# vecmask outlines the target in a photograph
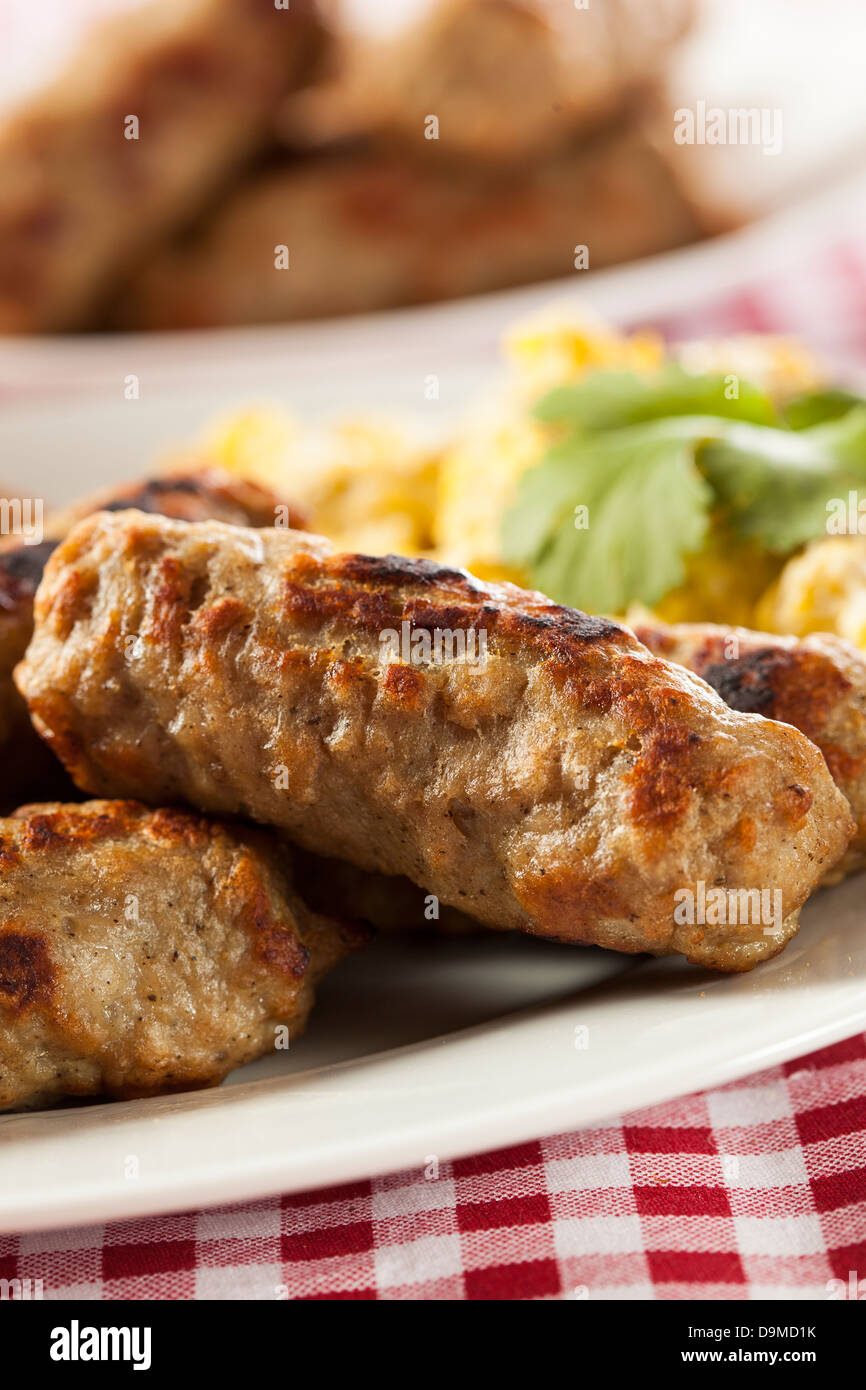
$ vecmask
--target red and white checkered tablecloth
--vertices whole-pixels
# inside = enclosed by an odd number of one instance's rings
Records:
[[[0,1237],[0,1278],[42,1279],[45,1299],[534,1299],[826,1299],[849,1297],[860,1280],[866,1297],[866,1034],[726,1087],[611,1120],[608,1124],[442,1165],[435,1180],[411,1171],[335,1188],[207,1211],[50,1233]]]
[[[42,1280],[45,1299],[536,1299],[833,1299],[866,1295],[866,1034],[737,1083],[609,1121],[604,1125],[442,1165],[435,1180],[415,1171],[232,1207],[48,1233],[0,1236],[0,1278]],[[866,246],[831,238],[804,261],[801,274],[750,285],[692,314],[658,325],[677,338],[753,330],[797,333],[842,360],[866,362]]]

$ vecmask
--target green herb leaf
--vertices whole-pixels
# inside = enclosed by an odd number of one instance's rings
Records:
[[[506,562],[529,568],[534,584],[560,602],[598,612],[621,612],[633,601],[653,602],[684,579],[684,556],[699,549],[706,534],[712,491],[694,465],[696,441],[711,437],[718,421],[691,418],[653,422],[588,438],[576,435],[551,449],[540,464],[522,475],[515,500],[503,522],[503,545]],[[588,528],[580,530],[575,524],[577,507],[587,508]]]
[[[827,531],[828,505],[834,498],[841,501],[866,483],[866,405],[860,405],[832,423],[798,431],[786,431],[739,424],[728,424],[719,438],[703,444],[697,461],[719,500],[729,509],[733,526],[743,537],[755,539],[773,551],[784,553]]]
[[[702,415],[741,420],[768,425],[776,421],[776,410],[767,394],[745,381],[737,381],[737,397],[731,397],[731,377],[720,375],[692,375],[676,364],[668,364],[651,374],[602,369],[589,373],[573,384],[556,388],[541,399],[533,413],[543,423],[566,426],[584,432],[617,429],[646,421],[672,417]]]
[[[529,571],[533,583],[557,600],[596,611],[621,611],[631,602],[653,603],[684,579],[684,557],[701,548],[711,508],[722,506],[735,533],[782,554],[825,532],[834,503],[843,515],[850,493],[866,485],[866,399],[837,390],[809,393],[790,405],[778,425],[772,403],[761,391],[741,381],[736,399],[728,399],[728,377],[689,375],[674,363],[649,376],[601,370],[548,394],[535,409],[537,419],[570,430],[522,480],[503,524],[504,559]],[[588,529],[575,527],[576,508],[588,509]]]
[[[821,391],[806,393],[792,400],[784,410],[784,423],[790,429],[797,431],[807,429],[842,418],[856,406],[866,405],[866,397],[841,389],[829,389]]]

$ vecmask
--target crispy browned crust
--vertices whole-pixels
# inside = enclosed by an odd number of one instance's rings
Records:
[[[277,826],[311,850],[351,861],[362,869],[403,875],[488,925],[631,951],[674,952],[722,969],[744,969],[779,950],[795,927],[797,909],[847,845],[854,823],[816,748],[795,729],[728,709],[709,687],[681,668],[655,659],[626,629],[507,585],[485,585],[466,573],[421,560],[334,554],[325,540],[286,531],[255,532],[208,523],[190,526],[130,513],[97,516],[79,525],[50,561],[37,599],[37,633],[16,675],[37,726],[83,788],[101,794],[136,795],[154,803],[183,799],[207,810],[240,813]],[[673,918],[677,892],[700,883],[780,892],[784,919],[773,926],[683,924]],[[404,621],[413,637],[437,631],[485,633],[488,660],[480,670],[459,659],[404,663],[382,646],[383,631],[400,632]]]
[[[231,1070],[274,1047],[279,1024],[300,1033],[312,1004],[314,984],[337,959],[365,939],[360,927],[312,912],[291,886],[291,852],[262,832],[174,809],[151,810],[133,801],[98,801],[76,805],[48,804],[25,807],[0,824],[0,1110],[38,1105],[67,1096],[131,1097],[216,1084]]]
[[[686,666],[710,684],[732,709],[788,723],[803,732],[821,751],[833,778],[851,804],[858,828],[843,865],[846,871],[861,866],[866,855],[866,662],[858,651],[842,639],[825,633],[799,638],[706,624],[666,625],[655,619],[643,618],[632,627],[637,637],[659,656]]]
[[[46,527],[50,540],[45,542],[46,546],[63,538],[78,520],[97,511],[122,511],[132,508],[150,514],[158,514],[185,521],[218,520],[230,524],[263,527],[276,524],[278,519],[296,529],[306,529],[307,518],[303,508],[278,497],[269,490],[253,481],[231,474],[219,466],[206,462],[192,462],[181,467],[113,487],[78,501],[69,508],[49,515]],[[0,552],[0,575],[2,575],[5,557]]]
[[[36,735],[12,679],[12,671],[24,654],[33,630],[33,599],[49,556],[76,521],[96,510],[123,510],[133,507],[143,512],[170,516],[179,520],[196,521],[212,518],[233,524],[264,527],[282,520],[297,528],[307,525],[302,509],[281,501],[267,489],[207,463],[130,482],[83,500],[46,518],[46,539],[32,546],[15,540],[0,546],[0,747],[5,762],[0,814],[10,811],[24,798],[73,799],[75,791],[56,759]]]

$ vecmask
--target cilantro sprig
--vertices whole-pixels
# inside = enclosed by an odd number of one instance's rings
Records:
[[[591,372],[574,383],[555,388],[538,402],[532,414],[542,423],[567,426],[573,431],[598,431],[615,429],[647,421],[679,416],[710,416],[748,421],[757,424],[774,424],[777,414],[774,404],[766,394],[751,384],[735,377],[710,374],[690,374],[677,364],[670,362],[648,376],[628,371],[601,369]]]
[[[685,579],[687,557],[700,550],[713,514],[721,510],[734,533],[782,555],[825,530],[828,500],[866,485],[866,400],[843,392],[825,392],[802,398],[781,417],[768,397],[754,386],[723,376],[691,376],[671,364],[650,377],[603,369],[548,394],[536,407],[535,417],[551,427],[553,442],[539,463],[520,478],[514,502],[502,521],[504,560],[529,572],[532,583],[561,602],[597,611],[622,612],[632,601],[652,604]]]
[[[740,536],[757,541],[770,551],[784,554],[826,531],[829,499],[843,499],[866,484],[866,405],[858,405],[846,415],[824,424],[797,431],[771,430],[735,424],[699,450],[698,463],[718,499],[728,510]]]

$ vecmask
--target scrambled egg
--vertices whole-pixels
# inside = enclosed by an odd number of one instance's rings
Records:
[[[312,528],[329,537],[339,549],[376,553],[423,553],[431,547],[438,463],[436,455],[414,442],[394,424],[373,419],[345,421],[332,427],[309,428],[272,409],[249,410],[214,424],[199,444],[220,465],[271,488],[275,493],[310,510]]]
[[[620,334],[586,313],[560,312],[537,315],[515,326],[505,339],[506,376],[501,391],[481,406],[440,453],[423,447],[390,421],[363,419],[316,430],[271,409],[252,409],[216,423],[200,443],[225,468],[257,480],[310,510],[312,527],[330,537],[341,549],[431,555],[447,563],[465,566],[483,578],[529,583],[529,576],[504,566],[500,551],[500,526],[521,474],[539,460],[548,442],[544,428],[532,419],[529,408],[548,390],[600,367],[651,372],[667,359],[665,345],[655,333]],[[687,560],[687,580],[656,606],[667,621],[717,621],[801,634],[818,630],[836,632],[866,650],[866,537],[832,537],[815,542],[786,563],[753,544],[739,542],[717,519],[700,554]],[[824,383],[819,363],[801,346],[779,337],[744,335],[684,345],[675,357],[690,372],[728,372],[746,377],[781,402]]]
[[[809,544],[803,552],[788,561],[775,584],[771,586],[757,606],[755,625],[771,631],[800,635],[820,631],[838,634],[866,651],[866,536],[827,536]]]
[[[503,346],[505,359],[510,369],[512,387],[526,403],[532,403],[549,390],[597,368],[616,368],[621,370],[646,371],[663,365],[667,353],[660,335],[646,331],[623,335],[613,330],[600,319],[584,310],[544,310],[519,323],[506,334]]]
[[[522,473],[539,460],[544,448],[544,432],[526,415],[512,409],[492,412],[468,426],[461,437],[443,454],[440,464],[433,534],[436,555],[443,563],[465,567],[484,579],[507,579],[526,587],[529,576],[505,566],[501,558],[500,529],[502,518],[512,500],[517,481]]]
[[[734,536],[717,520],[708,532],[704,548],[701,553],[686,558],[686,577],[683,584],[668,593],[655,606],[656,613],[665,621],[671,623],[701,621],[755,627],[755,607],[765,590],[779,574],[783,561],[752,542],[745,542]]]

